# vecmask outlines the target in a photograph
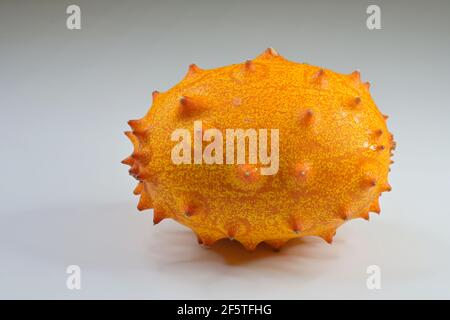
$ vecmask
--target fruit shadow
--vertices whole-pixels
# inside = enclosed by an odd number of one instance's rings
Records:
[[[253,251],[248,251],[237,241],[232,241],[228,239],[221,239],[209,247],[202,246],[197,244],[191,231],[187,230],[167,230],[158,234],[158,242],[151,245],[151,250],[164,267],[175,266],[182,264],[190,264],[201,265],[214,264],[227,265],[231,267],[244,267],[248,266],[282,270],[286,272],[286,268],[303,272],[308,268],[308,266],[318,260],[330,260],[337,259],[339,255],[337,250],[332,250],[329,244],[325,243],[322,239],[314,237],[300,238],[289,240],[281,249],[276,250],[264,243],[260,243]],[[342,241],[336,240],[333,246],[342,246]],[[162,247],[164,247],[164,257],[156,252],[160,252]],[[305,268],[297,268],[300,264]],[[167,250],[172,251],[167,254]]]
[[[291,255],[294,250],[296,254],[300,254],[299,256],[304,258],[321,259],[327,258],[323,256],[310,251],[311,248],[320,246],[319,242],[299,238],[297,239],[293,239],[289,241],[280,249],[275,249],[264,243],[260,243],[253,251],[246,250],[240,243],[226,239],[221,239],[211,247],[207,249],[224,259],[225,263],[238,266],[248,264],[259,260],[268,259],[275,259],[281,256]]]

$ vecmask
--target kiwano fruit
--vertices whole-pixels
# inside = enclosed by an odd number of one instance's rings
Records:
[[[133,154],[121,162],[130,166],[129,173],[139,181],[134,193],[140,197],[137,209],[153,209],[153,220],[155,224],[166,218],[171,218],[193,230],[200,244],[210,246],[219,239],[226,238],[237,240],[249,251],[263,241],[277,250],[290,239],[306,236],[318,236],[331,243],[337,227],[350,219],[359,218],[369,219],[369,212],[380,213],[379,198],[382,192],[392,190],[387,179],[395,142],[386,125],[387,117],[380,112],[371,97],[368,83],[361,82],[359,71],[343,74],[307,64],[288,61],[270,48],[253,60],[205,71],[193,64],[182,81],[166,92],[153,92],[153,105],[142,119],[128,121],[132,131],[124,132],[134,145]],[[268,174],[268,159],[250,151],[256,132],[261,148],[268,155],[271,147],[274,170]],[[237,135],[228,137],[226,130],[241,129],[241,142],[248,151],[239,161]],[[260,129],[267,130],[265,137]],[[174,160],[174,154],[182,157]],[[209,152],[210,160],[204,155]]]

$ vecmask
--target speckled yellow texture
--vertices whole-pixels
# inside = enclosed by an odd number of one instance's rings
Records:
[[[368,219],[370,211],[379,213],[378,199],[381,193],[390,189],[387,179],[394,141],[386,126],[386,117],[377,108],[370,95],[368,83],[361,83],[359,72],[340,74],[319,67],[288,61],[271,48],[253,60],[211,70],[203,70],[194,65],[190,66],[187,76],[177,85],[164,93],[153,92],[154,101],[148,113],[142,119],[129,121],[133,132],[125,132],[134,144],[134,153],[122,162],[131,166],[130,173],[140,181],[134,193],[140,195],[138,210],[154,208],[154,223],[170,217],[191,229],[197,234],[200,244],[209,245],[222,238],[236,239],[251,251],[262,241],[278,249],[289,239],[310,235],[320,236],[328,242],[332,241],[336,228],[347,220],[360,217]],[[170,153],[176,142],[171,141],[171,132],[178,128],[187,128],[193,133],[193,120],[203,120],[203,129],[216,128],[224,131],[228,128],[279,129],[279,148],[280,162],[278,174],[271,176],[260,176],[257,165],[174,165]]]

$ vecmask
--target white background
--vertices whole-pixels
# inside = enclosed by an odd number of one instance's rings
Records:
[[[257,1],[133,1],[125,3],[110,1],[77,1],[82,10],[82,30],[68,31],[65,24],[67,1],[2,1],[0,5],[0,104],[1,108],[0,259],[0,298],[263,298],[267,299],[340,298],[450,298],[450,261],[449,208],[450,174],[449,85],[450,79],[449,56],[450,2],[391,1],[382,3],[382,30],[368,31],[365,24],[367,1],[281,1],[275,2]],[[382,215],[371,215],[371,221],[351,221],[339,229],[333,246],[314,238],[291,242],[277,254],[263,245],[252,253],[245,252],[239,244],[223,241],[208,250],[200,247],[190,231],[172,221],[165,221],[153,228],[151,210],[140,214],[136,209],[137,199],[131,193],[135,183],[120,161],[131,152],[131,146],[123,134],[127,120],[141,117],[147,111],[153,90],[167,90],[182,78],[191,62],[207,69],[244,61],[257,55],[271,45],[288,59],[323,66],[344,74],[360,68],[363,79],[372,81],[372,94],[382,112],[391,115],[388,124],[398,143],[390,178],[393,191],[382,196]],[[74,263],[82,269],[82,290],[66,289],[66,268]],[[378,265],[381,269],[381,290],[367,290],[368,265]]]

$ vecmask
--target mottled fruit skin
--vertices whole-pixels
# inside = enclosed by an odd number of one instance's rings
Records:
[[[155,225],[165,218],[171,218],[192,229],[201,244],[209,246],[222,237],[239,241],[249,251],[263,241],[275,248],[279,248],[290,239],[311,235],[318,236],[331,243],[337,227],[348,220],[356,218],[369,219],[369,212],[380,213],[379,198],[382,192],[389,191],[388,173],[395,142],[386,125],[387,117],[380,112],[371,97],[368,83],[361,82],[359,72],[341,74],[315,66],[288,61],[271,48],[253,60],[211,70],[204,70],[192,64],[185,78],[165,93],[153,92],[153,105],[142,119],[128,121],[133,131],[125,132],[135,146],[132,155],[122,162],[132,167],[129,171],[139,182],[134,193],[140,196],[138,210],[153,209]],[[202,120],[203,127],[224,130],[228,128],[279,128],[279,172],[275,175],[260,175],[258,165],[176,165],[171,162],[171,151],[175,143],[171,139],[171,132],[178,128],[189,128],[193,136],[193,120]]]

